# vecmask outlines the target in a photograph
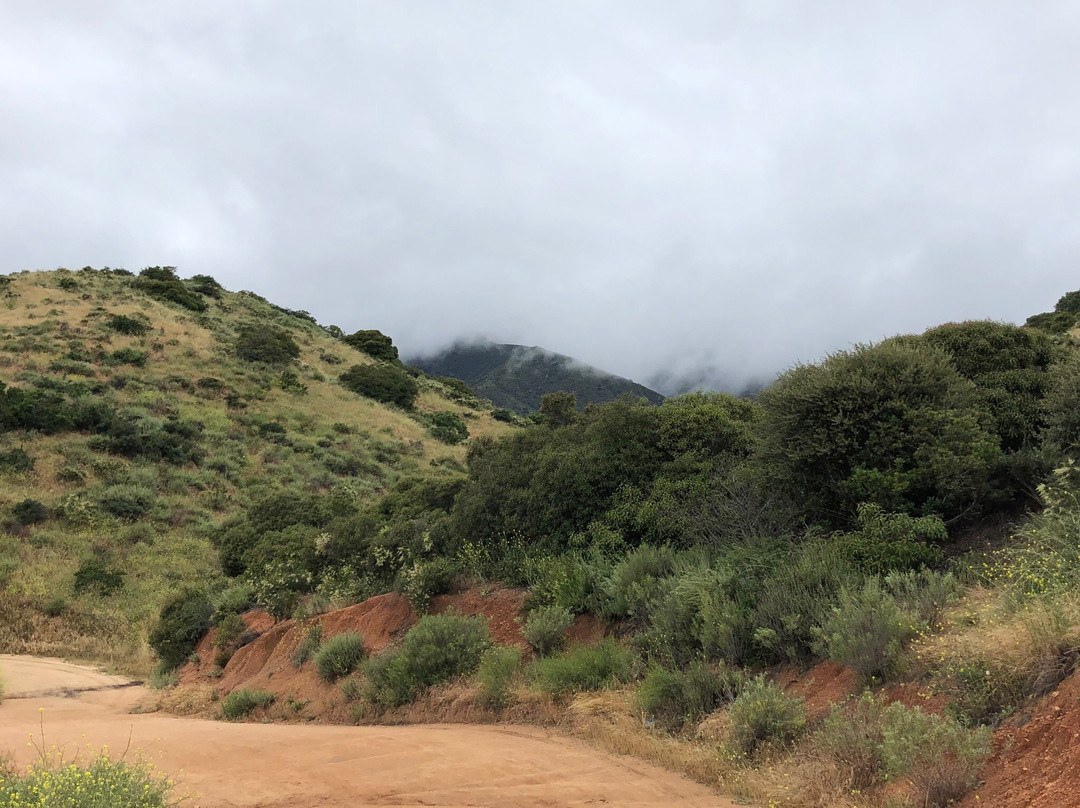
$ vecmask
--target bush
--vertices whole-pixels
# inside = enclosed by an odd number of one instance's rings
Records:
[[[106,359],[106,364],[113,365],[129,365],[139,367],[144,367],[149,359],[149,354],[145,351],[129,347],[125,347],[112,352]]]
[[[11,450],[0,453],[0,470],[15,472],[27,472],[33,470],[35,462],[34,458],[22,448],[16,448]]]
[[[888,514],[879,504],[861,503],[857,509],[858,531],[846,534],[838,534],[836,540],[848,560],[858,569],[869,574],[883,574],[896,570],[914,570],[924,566],[931,567],[940,566],[944,560],[944,554],[937,545],[947,540],[948,534],[945,524],[938,516],[916,518],[903,514]]]
[[[143,292],[154,299],[164,302],[174,303],[194,312],[204,312],[209,308],[199,295],[189,290],[177,276],[173,267],[147,267],[140,272],[133,282],[134,288]]]
[[[385,403],[395,404],[405,409],[412,409],[419,390],[416,382],[403,371],[390,365],[375,364],[373,365],[354,365],[338,377],[341,383],[352,392]]]
[[[491,707],[500,708],[506,705],[510,683],[520,664],[521,649],[510,646],[494,646],[485,651],[476,674],[483,700]]]
[[[174,596],[163,606],[158,621],[150,632],[149,643],[166,669],[174,669],[183,664],[211,625],[213,607],[208,594],[204,590],[187,589]]]
[[[458,565],[454,560],[446,558],[435,558],[423,562],[419,562],[407,571],[404,591],[415,611],[421,614],[426,612],[432,597],[450,592],[459,573]]]
[[[391,338],[376,330],[361,330],[341,338],[344,342],[354,348],[378,360],[389,362],[397,362],[399,358],[398,349],[394,346]]]
[[[556,605],[539,607],[533,610],[527,615],[522,632],[523,637],[540,655],[545,656],[552,652],[561,648],[565,641],[565,633],[574,620],[573,614],[567,609]]]
[[[798,739],[806,731],[807,721],[802,699],[787,696],[782,690],[760,675],[747,682],[732,703],[729,712],[728,745],[731,752],[743,756],[751,755],[765,744],[788,745]]]
[[[273,364],[286,364],[300,357],[300,347],[286,330],[266,324],[253,324],[240,327],[235,345],[237,356],[246,361]]]
[[[44,504],[39,501],[27,498],[17,503],[12,507],[11,517],[16,524],[25,526],[39,523],[48,519],[50,514],[49,510]]]
[[[204,274],[197,274],[188,279],[187,284],[192,290],[202,295],[216,299],[221,299],[224,289],[212,276]]]
[[[432,437],[441,442],[452,445],[464,442],[469,436],[468,428],[461,416],[451,411],[443,411],[430,414],[427,418],[429,425],[429,431]]]
[[[376,704],[392,707],[410,702],[424,689],[475,670],[491,642],[486,620],[482,617],[469,617],[447,614],[438,616],[425,616],[408,632],[399,648],[374,658],[364,667],[369,679],[369,698]]]
[[[121,314],[111,314],[105,322],[106,327],[120,334],[135,336],[142,336],[146,334],[150,331],[151,327],[144,317],[138,316],[133,317]]]
[[[360,634],[353,632],[345,632],[336,635],[324,642],[314,654],[314,661],[317,674],[327,683],[348,675],[353,672],[366,655],[364,639]]]
[[[542,691],[555,696],[571,692],[599,690],[628,680],[631,668],[630,654],[609,638],[592,647],[579,647],[560,655],[539,659],[534,662],[531,673],[534,683]]]
[[[241,688],[228,694],[222,702],[222,711],[225,718],[229,720],[235,720],[245,717],[257,708],[265,708],[269,706],[275,701],[276,697],[272,692],[261,689],[255,689]]]
[[[845,588],[841,590],[838,604],[825,619],[820,629],[820,644],[830,659],[838,664],[849,666],[865,681],[888,678],[898,671],[904,647],[919,629],[913,616],[903,611],[895,599],[882,585],[881,580],[875,577],[867,580],[859,590]]]
[[[82,562],[74,574],[73,588],[76,594],[93,591],[104,597],[111,595],[123,586],[123,573],[107,564],[104,560],[95,557]]]
[[[492,410],[492,416],[494,420],[506,423],[514,423],[517,418],[516,414],[511,410],[504,408],[496,408]]]
[[[664,579],[670,577],[674,570],[675,551],[669,547],[654,547],[643,545],[629,552],[625,558],[616,565],[604,588],[607,599],[605,611],[613,617],[630,617],[642,623],[667,590]]]
[[[676,730],[687,724],[695,723],[711,713],[723,704],[733,700],[745,682],[745,675],[740,671],[723,668],[713,669],[701,661],[693,661],[685,672],[652,665],[637,690],[637,701],[643,711],[659,720],[670,729]]]
[[[107,487],[97,498],[99,506],[105,511],[121,519],[134,520],[144,516],[152,511],[156,503],[156,497],[153,491],[142,486],[121,484]]]
[[[64,806],[77,806],[81,808],[171,808],[180,804],[171,797],[172,786],[167,778],[154,771],[151,766],[140,761],[114,760],[103,753],[91,762],[63,764],[59,761],[41,761],[22,773],[4,772],[0,779],[0,808],[50,808]]]
[[[764,411],[759,456],[778,487],[791,491],[811,519],[840,527],[849,525],[860,502],[872,502],[893,513],[936,513],[947,520],[973,516],[996,493],[993,476],[1002,456],[990,414],[977,387],[957,371],[948,352],[915,338],[897,338],[831,355],[821,364],[800,366],[784,374],[760,396]]]

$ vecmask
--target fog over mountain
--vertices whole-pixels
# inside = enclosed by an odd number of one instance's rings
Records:
[[[230,288],[247,288],[347,329],[380,328],[409,354],[429,353],[465,337],[540,346],[667,392],[700,386],[738,389],[829,351],[950,320],[985,317],[1018,322],[1080,285],[1080,3],[770,1],[654,3],[606,0],[539,3],[209,2],[172,3],[0,1],[0,270],[173,264],[185,275],[208,272]]]

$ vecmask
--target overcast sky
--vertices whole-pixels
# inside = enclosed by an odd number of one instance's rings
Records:
[[[660,0],[481,0],[95,2],[91,0],[0,0],[0,270],[175,264],[183,276],[205,273],[347,329],[382,328],[409,354],[474,336],[547,347],[641,382],[707,371],[733,386],[840,348],[953,320],[985,317],[1020,322],[1080,285],[1080,1]]]

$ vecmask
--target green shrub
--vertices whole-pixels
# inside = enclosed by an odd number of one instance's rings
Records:
[[[353,632],[345,632],[336,635],[322,643],[314,655],[314,662],[317,673],[325,681],[330,682],[351,674],[364,658],[366,653],[364,639],[360,634]]]
[[[348,345],[367,354],[375,359],[393,363],[399,360],[399,352],[393,344],[392,339],[378,330],[361,330],[341,338]]]
[[[637,700],[641,709],[675,731],[688,723],[695,723],[711,713],[723,704],[733,700],[745,682],[745,675],[740,671],[724,668],[714,669],[698,660],[691,663],[686,671],[671,670],[658,665],[652,665],[637,690]]]
[[[210,627],[213,608],[208,594],[204,590],[188,589],[179,593],[166,602],[161,611],[158,621],[150,632],[149,643],[166,669],[173,669],[183,664]]]
[[[938,516],[916,518],[903,514],[888,514],[880,505],[862,502],[857,509],[858,530],[847,534],[838,534],[836,540],[842,551],[854,567],[868,574],[885,574],[895,570],[905,570],[941,566],[945,555],[937,545],[947,540],[948,534],[945,524]]]
[[[209,308],[199,295],[189,290],[177,276],[173,267],[147,267],[140,272],[133,282],[134,288],[159,301],[173,303],[194,312],[204,312]]]
[[[39,501],[27,498],[17,503],[12,507],[11,518],[19,525],[30,525],[39,523],[48,519],[50,514],[49,510],[44,504]]]
[[[416,564],[407,571],[404,591],[415,611],[420,614],[426,613],[431,598],[451,591],[454,583],[460,573],[457,563],[451,558],[434,558]]]
[[[245,717],[257,708],[265,708],[269,706],[275,701],[276,697],[272,692],[261,689],[254,689],[242,688],[230,692],[222,702],[222,711],[225,718],[229,720],[235,720]]]
[[[540,655],[545,656],[562,647],[565,641],[565,633],[574,620],[573,614],[564,607],[554,605],[538,607],[527,614],[522,632],[523,637]]]
[[[291,658],[292,664],[298,669],[319,650],[322,643],[323,630],[321,624],[313,624],[308,629],[303,638],[294,651]]]
[[[370,660],[364,667],[369,679],[369,697],[374,703],[390,707],[410,702],[423,690],[431,686],[476,670],[483,654],[491,644],[487,621],[482,617],[463,617],[458,615],[447,614],[437,616],[425,615],[406,635],[400,647]]]
[[[233,653],[239,645],[247,630],[246,625],[240,615],[236,613],[230,613],[217,624],[214,643],[215,648],[217,652],[214,661],[216,666],[223,668],[227,665]]]
[[[0,452],[0,470],[12,472],[27,472],[33,470],[35,463],[34,458],[22,448],[16,448],[8,451]]]
[[[173,808],[181,803],[171,797],[172,787],[168,778],[158,773],[150,765],[140,761],[114,760],[104,754],[89,762],[68,764],[41,762],[22,772],[4,772],[0,779],[0,808],[59,808],[63,806],[77,806],[81,808]]]
[[[631,668],[631,655],[609,638],[594,646],[575,648],[560,655],[539,659],[534,662],[531,673],[534,683],[542,691],[555,696],[571,692],[599,690],[628,680]]]
[[[482,698],[488,705],[497,708],[505,706],[513,677],[519,667],[521,658],[521,649],[511,646],[493,646],[484,652],[476,675]]]
[[[354,365],[338,377],[341,383],[352,392],[385,403],[395,404],[405,409],[412,409],[419,390],[415,381],[403,371],[391,365],[374,364],[372,365]]]
[[[564,608],[574,614],[586,611],[593,591],[599,584],[590,565],[577,554],[569,553],[555,556],[551,555],[529,556],[519,573],[523,575],[529,588],[524,607],[528,611],[540,606],[556,606]]]
[[[917,572],[911,571],[904,572],[896,571],[888,574],[884,579],[885,587],[896,599],[901,608],[915,616],[919,624],[931,628],[937,628],[943,610],[962,596],[963,587],[953,574],[924,569]]]
[[[97,497],[98,504],[104,511],[122,519],[133,520],[143,517],[152,511],[156,503],[155,493],[150,489],[136,485],[119,484],[107,487]]]
[[[738,696],[732,701],[729,711],[728,745],[731,752],[743,756],[751,755],[765,744],[788,745],[802,736],[808,726],[802,699],[787,696],[780,688],[765,679],[764,675],[760,675],[746,682]]]
[[[93,591],[104,597],[111,595],[123,586],[123,573],[117,569],[109,565],[102,559],[98,557],[94,557],[82,562],[75,572],[73,586],[75,594]]]
[[[240,327],[235,345],[237,356],[246,361],[273,364],[286,364],[300,357],[300,347],[286,330],[267,324],[251,324]]]
[[[113,365],[129,365],[139,367],[144,367],[149,359],[149,354],[145,351],[129,347],[125,347],[112,352],[106,359],[106,364]]]
[[[187,284],[192,290],[202,295],[216,299],[221,299],[224,289],[212,276],[204,274],[197,274],[188,279]]]
[[[440,442],[452,445],[464,442],[469,436],[467,425],[459,414],[451,411],[442,411],[428,415],[427,419],[431,436]]]
[[[607,599],[605,611],[613,617],[627,617],[643,622],[669,588],[665,581],[674,571],[675,552],[670,546],[656,547],[643,545],[634,549],[616,565],[604,588]]]
[[[514,423],[517,419],[516,414],[511,410],[504,408],[496,408],[492,410],[492,417],[497,421],[508,423]]]
[[[921,627],[917,625],[914,617],[901,609],[896,600],[883,586],[879,578],[873,577],[866,580],[861,589],[842,588],[837,603],[820,627],[820,645],[831,660],[841,665],[850,666],[865,681],[888,678],[897,672],[905,645]]]

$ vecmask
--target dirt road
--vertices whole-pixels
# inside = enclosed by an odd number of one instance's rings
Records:
[[[46,744],[78,748],[107,746],[117,756],[129,741],[156,765],[177,778],[179,794],[192,796],[185,805],[206,808],[356,808],[360,806],[636,806],[701,806],[732,808],[733,804],[695,783],[647,764],[600,753],[572,740],[536,729],[456,725],[392,727],[351,727],[308,725],[238,724],[176,718],[158,714],[134,715],[127,712],[146,692],[123,680],[57,660],[0,655],[0,669],[7,684],[7,697],[0,707],[0,752],[10,750],[21,764],[32,760],[35,752],[26,745],[32,732],[37,740],[43,715]]]

